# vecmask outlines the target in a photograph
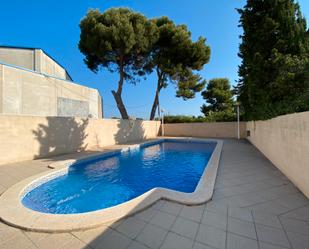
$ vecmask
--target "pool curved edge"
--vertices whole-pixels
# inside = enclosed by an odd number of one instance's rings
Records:
[[[67,170],[72,163],[89,158],[93,158],[93,156],[88,156],[85,158],[77,160],[69,160],[58,162],[52,167],[52,171],[41,173],[30,177],[14,185],[4,192],[0,197],[0,219],[5,223],[12,226],[26,230],[32,231],[53,233],[83,230],[94,228],[105,224],[109,224],[127,216],[132,215],[145,209],[161,199],[165,199],[182,204],[189,205],[197,205],[205,203],[212,198],[220,157],[224,141],[215,139],[187,138],[172,138],[175,139],[197,141],[215,141],[217,144],[209,160],[194,192],[192,193],[185,193],[163,188],[154,188],[139,196],[133,199],[115,206],[91,212],[75,214],[57,214],[43,213],[32,210],[24,206],[21,201],[23,196],[29,187],[37,183],[41,179],[49,179]],[[146,142],[138,145],[148,144],[152,142]],[[167,141],[169,138],[162,138]],[[153,141],[161,140],[163,139],[157,139]]]

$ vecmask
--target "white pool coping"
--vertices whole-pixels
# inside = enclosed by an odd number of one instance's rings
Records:
[[[194,192],[192,193],[186,193],[163,188],[154,188],[143,194],[133,199],[121,204],[111,207],[91,212],[75,214],[55,214],[43,213],[29,209],[23,205],[21,201],[24,195],[31,189],[59,175],[66,173],[69,167],[74,163],[86,160],[93,159],[99,155],[87,156],[81,159],[75,160],[66,160],[50,165],[52,171],[41,173],[28,178],[14,185],[4,192],[0,197],[0,219],[6,224],[29,231],[46,232],[52,233],[84,230],[97,227],[106,223],[110,223],[143,210],[161,199],[165,199],[182,204],[189,205],[197,205],[205,203],[211,199],[213,194],[216,176],[223,144],[223,140],[212,139],[190,138],[167,138],[158,139],[134,145],[129,145],[121,150],[126,150],[149,144],[163,140],[176,139],[190,141],[194,141],[217,142],[216,146],[209,160]],[[100,156],[109,154],[114,152],[102,152]]]

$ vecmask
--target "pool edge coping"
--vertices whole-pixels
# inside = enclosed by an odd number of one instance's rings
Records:
[[[89,155],[76,159],[63,160],[49,165],[50,171],[41,173],[27,178],[17,183],[5,191],[0,197],[0,220],[9,225],[25,230],[31,231],[52,233],[67,232],[85,230],[101,226],[108,225],[121,219],[127,217],[142,211],[162,199],[171,201],[186,205],[199,205],[205,203],[211,199],[213,194],[223,144],[223,140],[217,139],[178,137],[161,137],[153,140],[126,146],[121,149],[116,149],[94,155]],[[41,179],[46,179],[68,169],[74,163],[86,160],[90,160],[100,156],[142,146],[160,141],[171,139],[195,141],[213,141],[217,143],[197,185],[196,190],[192,193],[186,193],[163,188],[154,188],[139,196],[131,200],[112,207],[86,213],[72,214],[51,214],[38,212],[30,209],[24,206],[21,201],[22,197],[27,189]]]

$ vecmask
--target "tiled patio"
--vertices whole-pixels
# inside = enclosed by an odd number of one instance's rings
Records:
[[[45,249],[68,248],[74,249],[83,248],[120,249],[145,249],[149,248],[180,249],[194,248],[195,249],[282,249],[286,248],[303,249],[309,248],[309,200],[254,147],[245,140],[225,140],[220,163],[213,200],[204,205],[190,207],[166,201],[161,201],[137,215],[115,223],[95,229],[85,231],[59,234],[47,234],[22,231],[0,223],[0,248],[23,248],[41,248]],[[49,162],[45,160],[36,160],[38,161],[27,162],[4,166],[0,166],[0,193],[13,184],[31,175],[47,170],[46,166]]]

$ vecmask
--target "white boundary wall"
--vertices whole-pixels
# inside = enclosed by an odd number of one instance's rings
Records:
[[[88,119],[61,117],[44,117],[0,115],[0,164],[3,164],[52,156],[86,150],[97,150],[102,147],[119,143],[124,143],[128,142],[139,141],[143,139],[156,138],[161,124],[157,121],[147,121],[137,120],[133,121],[127,120],[101,119]]]
[[[164,124],[164,135],[169,136],[178,136],[191,137],[212,138],[237,138],[238,131],[237,128],[237,122],[214,122],[208,123],[182,123],[168,124]],[[246,122],[240,122],[240,137],[243,138],[246,136]]]
[[[256,147],[280,170],[309,198],[309,112],[304,112],[302,113],[298,113],[281,116],[265,121],[253,121],[247,123],[247,128],[250,132],[250,135],[247,139]]]

